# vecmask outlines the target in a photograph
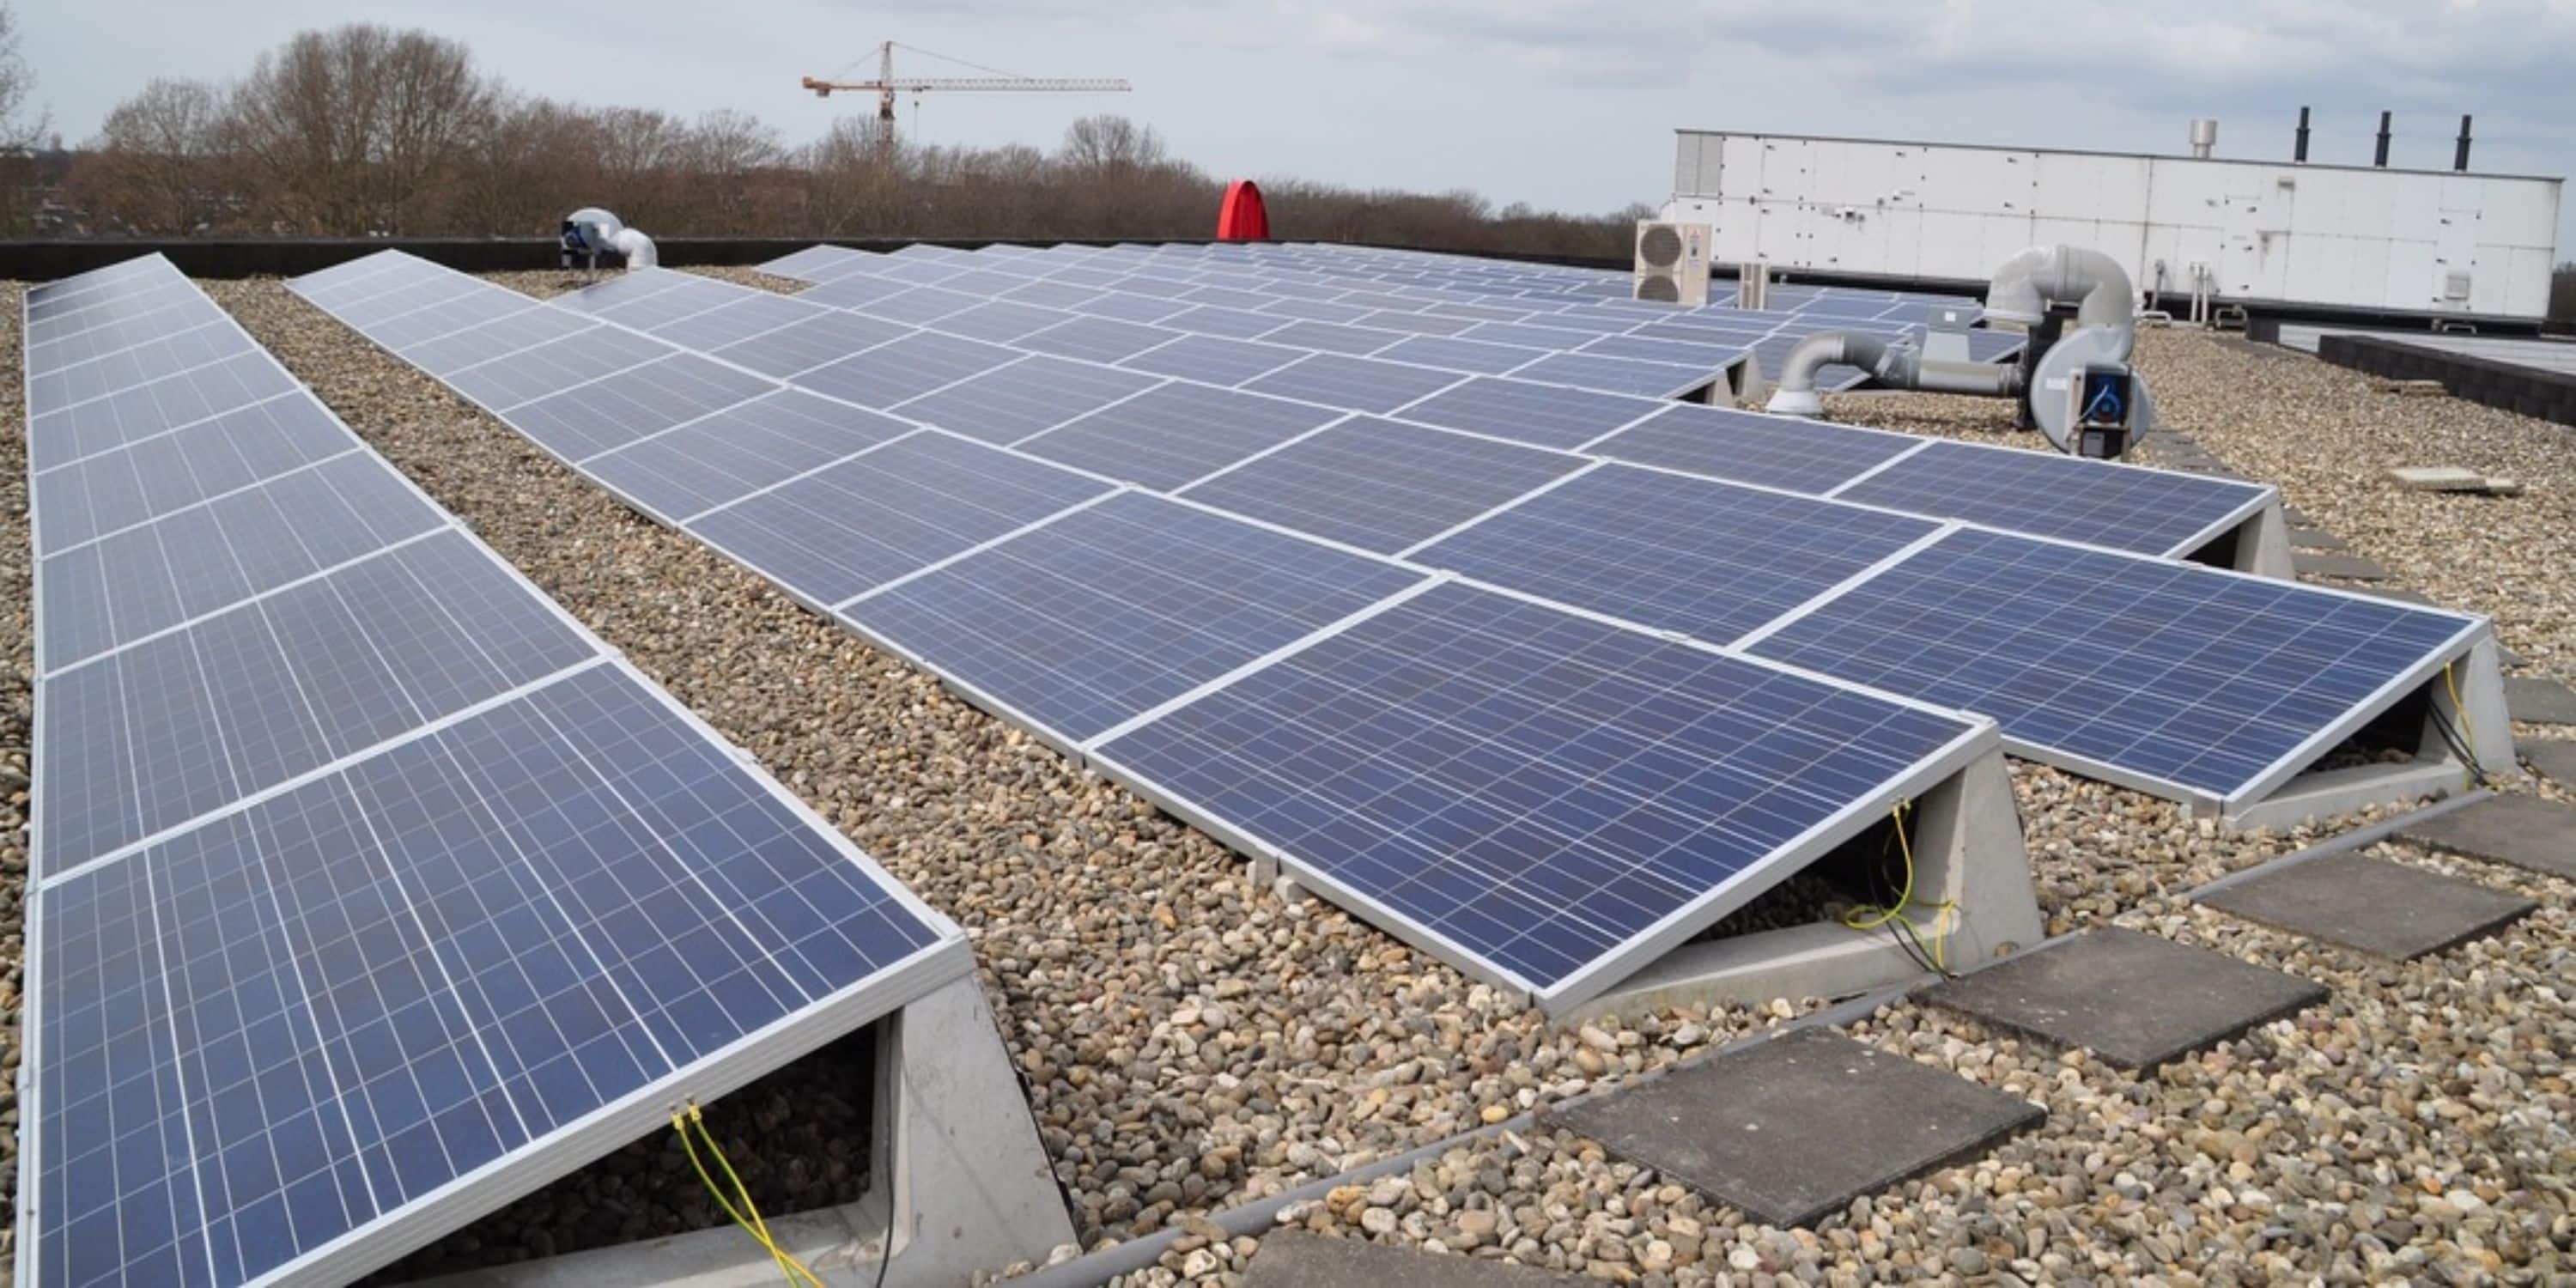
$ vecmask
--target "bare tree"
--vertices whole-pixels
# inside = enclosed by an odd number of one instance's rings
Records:
[[[430,223],[445,186],[461,179],[461,161],[481,131],[489,127],[495,90],[476,75],[464,45],[417,31],[399,32],[373,24],[352,24],[326,32],[301,32],[279,50],[263,54],[235,98],[236,145],[270,187],[277,223],[307,231],[335,233],[406,232]]]
[[[128,232],[187,235],[209,231],[230,217],[237,189],[227,137],[227,102],[223,90],[201,81],[162,78],[149,82],[143,91],[110,110],[99,136],[75,163],[69,183],[78,201],[91,208],[112,211],[116,224]]]
[[[769,231],[752,226],[761,220],[756,184],[779,167],[786,153],[777,130],[749,114],[727,109],[704,113],[685,134],[679,159],[689,179],[690,198],[682,231],[721,232]]]
[[[1059,154],[1064,163],[1077,168],[1095,170],[1121,170],[1153,166],[1165,162],[1165,147],[1158,133],[1151,126],[1141,126],[1127,117],[1111,114],[1097,114],[1078,119],[1067,128]]]
[[[0,3],[0,151],[20,153],[31,151],[42,141],[50,126],[49,114],[41,108],[30,109],[36,78],[21,53],[21,34],[13,6]]]

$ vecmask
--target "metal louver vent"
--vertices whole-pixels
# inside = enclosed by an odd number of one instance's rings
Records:
[[[1656,268],[1671,268],[1679,262],[1683,251],[1683,242],[1677,230],[1668,225],[1655,225],[1643,231],[1637,242],[1637,255],[1646,265]]]

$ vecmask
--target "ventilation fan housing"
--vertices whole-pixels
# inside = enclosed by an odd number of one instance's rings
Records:
[[[1636,300],[1694,306],[1708,303],[1710,225],[1646,220],[1636,225],[1634,296]]]

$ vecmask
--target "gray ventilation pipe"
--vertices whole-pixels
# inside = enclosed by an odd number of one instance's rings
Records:
[[[1988,288],[1985,316],[1991,320],[2034,326],[2043,320],[2050,305],[2076,304],[2078,327],[2108,327],[2119,336],[2115,358],[2126,359],[2134,342],[2134,291],[2128,275],[2116,260],[2098,251],[2061,245],[2054,247],[2030,247],[2011,256],[1995,271]]]
[[[1791,350],[1765,410],[1779,414],[1816,417],[1822,413],[1821,399],[1815,387],[1816,374],[1824,367],[1838,363],[1868,370],[1878,384],[1889,388],[1993,396],[2016,396],[2023,385],[2019,366],[1926,359],[1910,344],[1890,343],[1876,337],[1846,333],[1820,333],[1807,337]]]

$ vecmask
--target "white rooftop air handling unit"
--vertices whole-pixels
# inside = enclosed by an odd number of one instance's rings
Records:
[[[561,225],[560,241],[563,266],[573,267],[578,256],[586,268],[596,270],[601,253],[615,253],[623,256],[627,269],[658,267],[657,250],[649,237],[624,225],[614,214],[599,208],[582,208],[565,217]]]
[[[1710,225],[1641,220],[1636,227],[1634,295],[1636,300],[1698,307],[1708,302]]]

